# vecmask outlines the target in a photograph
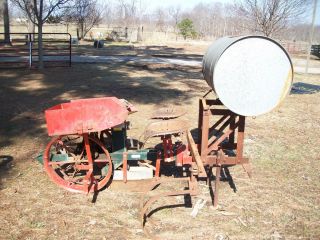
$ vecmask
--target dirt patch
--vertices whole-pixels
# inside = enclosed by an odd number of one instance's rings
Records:
[[[175,64],[167,63],[162,63],[144,62],[130,61],[126,63],[126,65],[152,71],[170,70],[174,70],[192,73],[198,73],[202,72],[202,68],[200,67],[184,66]]]
[[[0,200],[0,230],[2,239],[146,239],[141,229],[138,210],[140,197],[140,192],[119,191],[113,187],[100,192],[96,202],[92,203],[92,195],[87,196],[69,193],[61,189],[49,180],[41,165],[34,160],[49,140],[46,133],[43,111],[50,106],[73,99],[93,97],[114,96],[127,99],[137,107],[139,112],[129,116],[133,126],[128,136],[137,138],[141,135],[155,108],[161,105],[175,104],[187,108],[187,114],[182,118],[188,121],[193,129],[197,127],[198,99],[209,89],[200,72],[188,69],[162,68],[147,69],[115,64],[76,64],[71,68],[46,69],[44,72],[24,70],[10,70],[2,71],[0,77],[0,155],[12,156],[13,160],[9,164],[1,165]],[[319,89],[318,76],[295,75],[296,88],[303,86],[303,91],[294,91],[278,109],[266,115],[253,119],[247,118],[245,154],[252,159],[254,178],[249,180],[241,167],[229,168],[235,187],[230,188],[230,181],[222,181],[220,211],[212,209],[209,201],[210,195],[207,187],[204,182],[200,182],[201,194],[208,202],[196,218],[190,217],[191,207],[166,208],[152,214],[157,224],[156,232],[165,239],[281,239],[320,239],[320,209],[320,178],[319,171],[320,167],[319,148],[320,120],[319,116],[320,92],[313,89]],[[184,204],[184,199],[178,197],[174,199],[162,199],[158,204]],[[159,141],[149,141],[148,146],[152,146]],[[182,185],[171,186],[181,190]],[[193,198],[191,202],[196,203],[198,198]]]

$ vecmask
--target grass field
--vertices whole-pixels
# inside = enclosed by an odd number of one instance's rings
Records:
[[[128,135],[136,138],[141,135],[153,110],[160,105],[176,104],[187,109],[187,113],[184,117],[194,129],[197,125],[198,99],[209,89],[198,69],[172,69],[164,68],[149,70],[144,68],[117,64],[75,64],[70,68],[50,68],[43,71],[20,69],[0,71],[0,155],[12,156],[13,162],[0,162],[0,239],[146,239],[142,231],[139,220],[140,186],[134,191],[124,191],[112,186],[99,194],[96,202],[92,204],[92,195],[72,194],[61,189],[50,181],[40,164],[34,159],[44,148],[49,140],[47,135],[43,112],[46,108],[71,99],[92,97],[113,96],[126,99],[131,102],[138,108],[139,112],[129,116],[133,126]],[[249,179],[241,167],[229,168],[236,188],[231,188],[228,182],[222,182],[220,204],[218,211],[213,209],[209,201],[195,219],[190,216],[191,208],[182,207],[166,209],[156,212],[153,216],[157,224],[157,233],[164,239],[320,239],[320,139],[320,92],[319,75],[295,75],[293,90],[281,106],[271,113],[255,118],[247,118],[245,153],[251,160],[253,168],[253,179]],[[193,55],[196,59],[200,53],[195,46],[187,49],[172,47],[171,51],[178,55]],[[205,182],[200,182],[201,196],[205,198],[211,197]],[[184,203],[183,198],[161,200],[160,204]],[[169,187],[181,189],[183,186],[178,185]],[[193,204],[198,198],[192,198]]]

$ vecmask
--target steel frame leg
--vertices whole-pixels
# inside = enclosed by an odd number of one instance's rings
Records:
[[[122,168],[123,172],[123,182],[126,183],[127,183],[127,171],[128,167],[127,160],[127,152],[124,152],[123,155],[123,170]]]
[[[161,154],[160,150],[157,154],[156,166],[155,177],[158,178],[160,177],[161,160]]]
[[[215,182],[214,197],[214,201],[213,206],[216,208],[218,205],[219,188],[220,182],[221,169],[221,165],[217,165],[219,166],[216,166],[216,177]]]
[[[85,191],[88,193],[90,192],[90,187],[91,189],[92,185],[96,185],[97,183],[95,179],[94,180],[93,171],[93,160],[91,152],[89,140],[88,133],[84,133],[83,136],[84,141],[85,145],[85,148],[88,160],[88,171],[85,177],[86,182],[87,180],[87,185],[85,185],[83,186]],[[97,187],[98,186],[94,186],[95,191]]]

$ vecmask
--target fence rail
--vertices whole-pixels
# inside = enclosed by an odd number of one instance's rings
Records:
[[[36,68],[38,65],[39,54],[38,43],[38,33],[10,33],[10,39],[11,45],[0,44],[0,68],[16,68],[23,67]],[[42,33],[43,41],[43,55],[44,67],[71,66],[72,61],[71,56],[72,56],[71,37],[70,33]],[[0,36],[4,36],[4,34],[0,32]]]

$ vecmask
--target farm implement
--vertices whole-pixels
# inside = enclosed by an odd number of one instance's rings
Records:
[[[43,156],[44,167],[50,178],[61,187],[72,192],[88,193],[101,190],[115,178],[126,182],[132,180],[153,179],[150,184],[150,191],[171,181],[186,182],[188,189],[162,193],[142,202],[142,218],[143,226],[152,204],[162,197],[185,195],[198,195],[197,179],[210,179],[212,167],[216,167],[216,177],[214,205],[218,205],[218,190],[221,167],[229,165],[242,164],[248,170],[248,159],[242,157],[244,122],[244,117],[239,116],[226,109],[215,109],[215,106],[221,106],[219,100],[200,99],[199,126],[201,130],[198,135],[200,142],[196,144],[193,136],[187,127],[187,123],[179,119],[179,109],[171,108],[161,108],[152,117],[157,119],[147,126],[143,136],[143,142],[126,138],[129,125],[127,119],[128,115],[134,112],[135,108],[126,101],[113,97],[82,99],[60,104],[46,110],[45,114],[49,136],[54,136],[45,149]],[[159,138],[159,144],[152,148],[144,149],[143,145],[150,138]],[[209,117],[217,114],[221,118],[213,125],[209,127]],[[172,178],[166,176],[162,177],[160,173],[171,171]],[[214,130],[217,137],[208,138]],[[221,133],[224,129],[228,129],[227,134],[216,134]],[[227,155],[225,151],[232,151],[232,156]],[[234,141],[236,135],[238,139],[238,145]]]
[[[126,183],[132,180],[150,180],[150,184],[141,201],[141,222],[145,233],[151,238],[155,238],[146,223],[151,211],[151,206],[161,198],[184,195],[195,196],[201,194],[197,183],[202,180],[210,182],[215,174],[215,183],[212,188],[214,208],[218,206],[220,177],[221,173],[225,167],[237,165],[241,165],[250,178],[251,170],[248,158],[243,156],[244,136],[246,116],[256,116],[271,111],[281,102],[290,89],[292,78],[292,67],[290,59],[284,50],[277,43],[270,39],[251,36],[252,37],[229,38],[219,40],[210,47],[203,60],[203,73],[208,84],[216,94],[216,99],[207,99],[208,93],[199,99],[198,129],[190,131],[188,123],[181,118],[186,112],[176,107],[160,108],[150,117],[154,120],[147,125],[141,139],[131,139],[126,136],[130,126],[128,115],[136,112],[135,107],[125,100],[111,97],[74,100],[51,107],[45,111],[48,135],[53,137],[40,158],[48,175],[52,181],[68,191],[83,193],[98,192],[116,180],[120,180]],[[275,62],[269,64],[263,69],[258,68],[264,75],[257,80],[256,70],[253,75],[247,66],[243,69],[233,68],[233,72],[225,72],[222,64],[226,60],[237,65],[233,57],[234,52],[241,54],[248,47],[256,48],[254,52],[261,54],[260,47],[266,47],[275,52],[276,60],[268,53],[264,60],[271,60]],[[181,190],[162,192],[149,197],[147,193],[171,182],[181,182],[188,186]],[[158,144],[150,148],[145,147],[147,141],[151,139],[158,139]],[[248,55],[240,55],[247,59],[248,64],[256,64]],[[276,72],[276,82],[269,70],[279,68]],[[233,86],[227,82],[233,81]],[[222,79],[226,84],[221,84]]]

